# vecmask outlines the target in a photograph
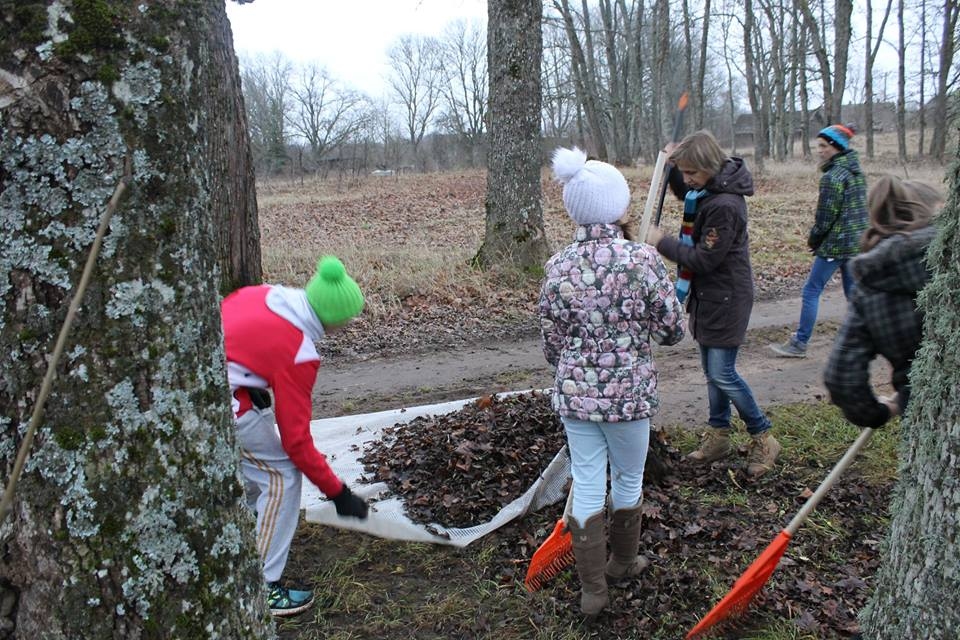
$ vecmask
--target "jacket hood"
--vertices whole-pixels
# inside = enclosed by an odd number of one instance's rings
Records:
[[[936,227],[929,226],[916,230],[909,234],[897,234],[884,239],[871,250],[856,257],[851,263],[852,269],[856,280],[874,289],[892,293],[912,295],[924,287],[929,279],[929,272],[925,259],[927,250],[936,233]]]
[[[728,193],[745,196],[751,196],[754,192],[753,179],[742,158],[736,157],[731,157],[726,160],[719,173],[710,180],[706,187],[710,191],[716,193]]]
[[[821,170],[824,172],[835,166],[844,168],[851,173],[858,175],[863,173],[857,152],[853,149],[849,149],[838,153],[821,165]]]

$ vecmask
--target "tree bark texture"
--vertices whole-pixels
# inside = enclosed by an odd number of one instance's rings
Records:
[[[958,459],[960,452],[960,375],[956,363],[960,361],[960,303],[955,293],[960,285],[960,272],[956,252],[960,238],[960,162],[953,162],[950,198],[938,221],[939,233],[927,256],[934,276],[917,301],[925,313],[924,340],[911,369],[911,403],[902,423],[899,480],[894,492],[890,531],[883,550],[874,593],[863,615],[864,637],[873,640],[901,640],[905,638],[923,638],[929,640],[954,640],[960,636],[960,483],[958,479]]]
[[[938,161],[943,161],[946,149],[946,141],[948,136],[950,101],[957,102],[955,80],[956,76],[953,71],[954,65],[954,56],[956,49],[958,17],[960,17],[960,7],[955,0],[945,0],[943,7],[943,22],[939,61],[937,71],[937,96],[933,113],[933,131],[931,139],[930,155]]]
[[[216,249],[221,273],[220,292],[225,294],[243,286],[260,283],[262,279],[260,240],[254,169],[237,59],[228,18],[216,2],[203,2],[204,18],[209,30],[198,44],[205,49],[206,66],[202,73],[208,78],[201,98],[211,131],[204,136],[205,152],[210,174],[220,177],[210,185],[212,198],[211,205],[217,237]]]
[[[40,639],[263,638],[273,636],[253,536],[254,521],[243,504],[225,374],[219,314],[218,228],[228,216],[217,208],[253,203],[247,160],[218,156],[246,148],[246,139],[235,81],[236,74],[223,0],[141,3],[76,1],[0,4],[0,294],[0,461],[6,486],[53,347],[109,197],[129,165],[131,183],[112,220],[66,348],[10,514],[0,527],[0,599],[3,603],[0,637]]]
[[[542,3],[538,0],[489,0],[488,5],[488,50],[490,113],[485,239],[477,255],[478,261],[483,267],[504,264],[535,272],[541,269],[550,253],[544,232],[541,198],[541,173],[542,159],[540,146],[542,33],[541,29]]]

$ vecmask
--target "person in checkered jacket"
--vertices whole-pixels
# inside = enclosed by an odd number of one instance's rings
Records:
[[[915,299],[931,277],[926,260],[927,249],[937,233],[932,221],[944,198],[935,188],[922,182],[902,180],[893,176],[883,176],[870,191],[867,200],[870,224],[861,240],[862,253],[850,262],[855,284],[846,316],[837,337],[825,370],[824,379],[832,403],[838,406],[849,421],[861,427],[879,428],[906,409],[910,397],[909,370],[922,338],[923,317]],[[892,383],[895,393],[892,397],[876,396],[870,382],[869,365],[878,355],[886,358],[892,367]]]

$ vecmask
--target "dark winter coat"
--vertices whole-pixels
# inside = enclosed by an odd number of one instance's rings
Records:
[[[747,211],[745,197],[754,193],[752,176],[741,158],[733,157],[727,160],[718,173],[704,186],[710,193],[699,200],[692,234],[693,246],[682,245],[678,238],[664,236],[657,244],[658,251],[665,257],[684,266],[694,273],[687,303],[691,334],[700,345],[711,347],[734,347],[743,344],[753,303],[754,292],[747,226]],[[674,166],[669,173],[670,185],[676,196],[682,200],[689,189],[683,182],[682,175]]]
[[[885,357],[893,367],[892,383],[898,393],[901,410],[906,409],[910,393],[908,376],[911,364],[922,338],[922,316],[916,305],[916,295],[928,282],[930,275],[925,259],[927,250],[936,233],[935,227],[926,227],[905,235],[894,235],[882,241],[871,250],[855,258],[851,263],[856,283],[844,322],[837,337],[824,374],[824,380],[833,403],[839,406],[848,420],[862,427],[876,428],[887,422],[891,416],[887,406],[878,401],[872,390],[869,373],[870,363],[879,355]]]
[[[823,175],[820,179],[818,201],[815,222],[809,231],[807,243],[817,256],[824,258],[849,258],[859,254],[861,237],[869,224],[866,206],[866,182],[856,151],[848,149],[835,155],[822,166]]]

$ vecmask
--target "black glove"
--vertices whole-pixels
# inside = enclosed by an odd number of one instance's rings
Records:
[[[338,515],[355,517],[361,519],[366,519],[368,511],[368,505],[363,499],[353,494],[347,485],[344,484],[342,491],[337,496],[332,499],[335,505]]]

